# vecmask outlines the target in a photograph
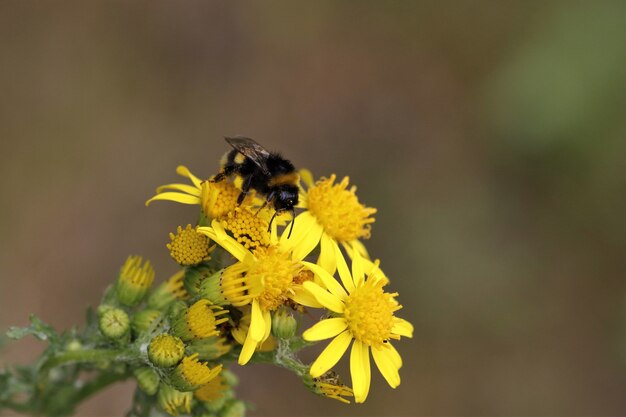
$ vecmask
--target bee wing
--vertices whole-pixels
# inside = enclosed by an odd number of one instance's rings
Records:
[[[225,140],[236,150],[256,164],[262,171],[265,175],[269,175],[270,172],[267,166],[266,162],[270,154],[269,152],[254,140],[246,137],[236,136],[238,137],[225,137]]]

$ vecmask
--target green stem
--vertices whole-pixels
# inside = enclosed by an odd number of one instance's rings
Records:
[[[119,350],[115,349],[92,349],[88,350],[66,351],[49,359],[41,365],[40,372],[41,374],[45,374],[51,369],[58,366],[73,363],[99,362],[112,360],[122,362],[128,362],[139,358],[138,354],[129,349],[123,349]]]

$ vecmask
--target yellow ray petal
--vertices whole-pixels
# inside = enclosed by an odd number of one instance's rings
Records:
[[[313,186],[314,182],[314,177],[311,171],[307,169],[302,169],[300,171],[299,170],[300,178],[309,188]]]
[[[247,255],[253,256],[245,247],[228,235],[226,233],[223,227],[219,221],[214,220],[211,227],[198,227],[197,231],[208,236],[212,240],[220,245],[238,260],[242,262]]]
[[[399,318],[395,318],[394,324],[392,328],[392,333],[402,336],[412,338],[414,329],[412,324],[406,320]]]
[[[150,199],[145,203],[147,207],[151,202],[159,200],[163,200],[172,201],[184,204],[188,204],[192,205],[196,204],[200,204],[200,200],[198,197],[187,194],[180,193],[176,192],[165,192],[156,195]]]
[[[334,318],[321,320],[303,333],[302,337],[306,340],[311,341],[315,341],[327,339],[336,336],[347,328],[348,325],[344,317]]]
[[[301,285],[297,285],[292,288],[294,292],[288,297],[297,303],[307,307],[318,308],[324,308],[311,293],[303,288]]]
[[[319,303],[320,303],[325,307],[336,313],[342,313],[345,307],[344,303],[337,297],[313,282],[308,281],[303,283],[303,287],[313,295]]]
[[[389,385],[393,388],[395,388],[400,385],[400,378],[398,370],[394,363],[394,361],[385,345],[381,348],[372,347],[372,355],[377,366],[379,370]]]
[[[334,275],[337,267],[337,262],[334,247],[336,244],[326,233],[322,233],[320,241],[320,255],[318,259],[317,264],[326,270],[330,275]]]
[[[403,364],[402,359],[400,355],[395,348],[391,343],[386,344],[388,351],[387,353],[394,366],[397,370],[401,368]]]
[[[243,345],[240,355],[238,359],[238,365],[244,365],[250,360],[256,349],[258,343],[251,338],[249,333],[248,334]]]
[[[192,185],[175,183],[177,184],[169,184],[163,185],[157,188],[157,193],[161,193],[165,190],[174,190],[183,192],[198,197],[201,195],[201,190]]]
[[[310,231],[305,238],[301,240],[299,244],[294,248],[292,258],[299,261],[302,260],[312,252],[317,246],[320,241],[323,229],[320,225],[316,224]]]
[[[319,356],[311,366],[310,375],[315,378],[320,376],[326,372],[334,366],[344,354],[352,340],[352,336],[349,331],[344,331],[332,340],[327,347],[323,350]]]
[[[352,266],[352,276],[355,286],[360,286],[364,281],[364,272],[363,259],[358,251],[353,251]]]
[[[249,329],[249,333],[248,337],[251,337],[255,341],[260,343],[262,341],[266,331],[266,324],[265,319],[258,300],[254,299],[252,302],[251,316],[251,320]]]
[[[371,259],[367,250],[365,246],[360,240],[356,239],[346,243],[344,244],[349,245],[351,246],[353,250],[358,251],[361,255],[363,257],[367,259]]]
[[[291,236],[288,235],[292,224],[288,224],[285,228],[280,238],[280,246],[289,249],[291,249],[298,246],[303,240],[307,239],[307,236],[316,228],[322,228],[308,211],[305,211],[297,216],[293,221],[295,221]]]
[[[176,168],[176,170],[177,174],[189,178],[196,187],[200,188],[201,186],[202,180],[201,180],[192,174],[187,167],[181,165]]]
[[[265,333],[264,333],[262,341],[264,341],[268,339],[270,335],[272,322],[271,313],[268,311],[264,312],[263,311],[263,316],[265,327]]]
[[[351,293],[354,291],[355,287],[354,281],[351,275],[344,257],[337,243],[333,241],[333,243],[337,265],[337,267],[341,281],[349,293]]]
[[[354,395],[356,403],[361,403],[365,401],[368,395],[370,384],[371,375],[369,357],[369,347],[356,339],[351,349],[350,362],[350,369]]]
[[[320,278],[325,287],[336,297],[341,300],[346,300],[347,294],[343,287],[338,283],[338,281],[325,270],[318,265],[309,262],[303,261],[302,263]]]

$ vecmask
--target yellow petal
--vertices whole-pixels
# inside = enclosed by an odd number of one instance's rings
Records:
[[[200,233],[207,235],[212,240],[221,246],[238,260],[242,262],[247,255],[252,255],[247,249],[229,235],[227,235],[223,227],[219,221],[214,220],[211,227],[198,227],[196,230]]]
[[[334,246],[337,245],[326,233],[322,233],[320,241],[320,255],[318,259],[317,264],[326,270],[330,275],[334,275],[337,267],[337,259],[336,261]]]
[[[389,385],[393,388],[395,388],[400,385],[400,378],[398,370],[398,367],[396,367],[394,361],[391,356],[386,346],[382,346],[384,347],[378,348],[372,347],[372,354],[375,362],[379,370]]]
[[[351,294],[355,288],[354,280],[351,275],[344,257],[337,243],[333,241],[333,243],[338,272],[341,280],[344,286],[348,291]]]
[[[365,401],[368,395],[370,384],[371,375],[369,357],[369,347],[356,339],[351,349],[350,362],[350,369],[354,395],[356,403],[361,403]]]
[[[292,258],[295,260],[300,261],[310,254],[317,246],[320,241],[321,236],[323,231],[322,227],[316,223],[312,229],[309,232],[299,243],[294,249]]]
[[[311,171],[307,169],[303,169],[299,170],[300,178],[309,188],[313,186],[314,184],[314,179],[313,175]]]
[[[395,318],[394,324],[392,328],[392,333],[402,336],[412,338],[413,336],[413,329],[414,331],[413,325],[409,322],[403,319],[399,318]]]
[[[187,167],[181,165],[176,168],[176,170],[177,174],[189,178],[196,187],[199,188],[201,187],[202,180],[201,180],[192,174]]]
[[[351,246],[353,250],[358,251],[361,255],[363,257],[367,259],[371,259],[367,250],[365,246],[360,240],[356,239],[347,243]]]
[[[151,202],[159,200],[163,200],[172,201],[184,204],[189,204],[191,205],[196,204],[200,204],[200,200],[198,197],[187,194],[180,193],[176,192],[165,192],[156,195],[150,199],[145,203],[147,207]]]
[[[388,351],[387,353],[394,366],[397,370],[401,368],[403,364],[402,359],[400,355],[395,348],[391,343],[388,343],[387,346]]]
[[[177,184],[169,184],[163,185],[157,188],[157,193],[161,193],[165,190],[174,190],[183,192],[198,197],[201,195],[201,190],[193,186],[186,184],[181,184],[175,183]]]
[[[280,238],[280,246],[288,249],[292,249],[298,246],[303,240],[307,239],[307,236],[316,228],[321,228],[313,216],[306,210],[291,221],[295,221],[291,236],[289,236],[289,231],[291,227],[291,223],[287,225]]]
[[[349,331],[344,331],[332,340],[329,344],[321,353],[311,366],[310,375],[315,378],[320,376],[326,372],[334,366],[344,354],[352,340],[352,336]]]
[[[264,312],[263,313],[263,317],[265,325],[265,333],[264,333],[262,341],[264,341],[268,339],[270,335],[272,322],[271,313],[268,311]]]
[[[251,358],[255,351],[258,344],[256,341],[251,338],[249,333],[248,333],[239,356],[238,361],[239,365],[245,365]]]
[[[288,297],[297,303],[307,307],[318,308],[324,308],[311,293],[305,289],[301,285],[297,285],[292,288],[294,292]]]
[[[316,299],[320,303],[325,307],[334,312],[339,313],[343,313],[345,305],[341,300],[329,292],[313,282],[308,281],[303,283],[304,288],[312,294]]]
[[[361,285],[364,281],[364,270],[362,261],[363,259],[358,251],[353,251],[352,266],[352,276],[354,283],[357,287]]]
[[[348,325],[345,319],[341,317],[342,318],[331,318],[322,320],[314,325],[303,333],[302,337],[308,341],[315,341],[327,339],[336,336],[347,328]]]
[[[315,264],[309,262],[303,261],[302,263],[321,279],[324,286],[336,297],[341,300],[344,300],[347,296],[347,294],[343,287],[338,283],[338,281],[325,270],[319,266]]]
[[[251,316],[251,320],[250,324],[248,337],[251,337],[254,341],[258,342],[262,341],[266,331],[265,325],[266,323],[258,300],[254,299],[252,303]]]

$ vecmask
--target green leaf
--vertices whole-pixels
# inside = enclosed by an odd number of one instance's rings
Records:
[[[10,327],[5,336],[15,340],[18,340],[29,335],[32,335],[38,339],[44,341],[48,340],[50,341],[57,338],[57,334],[53,327],[45,323],[35,315],[30,316],[31,325],[27,327]]]

